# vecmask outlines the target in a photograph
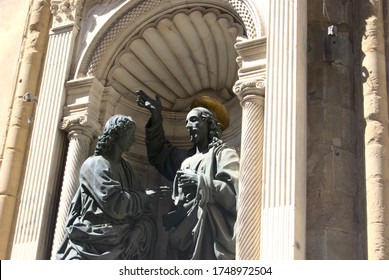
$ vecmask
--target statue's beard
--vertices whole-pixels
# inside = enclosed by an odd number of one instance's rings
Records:
[[[197,132],[195,131],[194,131],[189,135],[190,137],[190,142],[194,144],[196,144],[198,142],[198,138],[199,136]]]

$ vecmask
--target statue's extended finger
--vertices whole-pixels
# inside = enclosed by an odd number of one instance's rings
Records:
[[[138,97],[139,98],[144,102],[145,101],[149,99],[148,95],[142,90],[138,90],[140,91],[137,91]]]
[[[144,95],[142,96],[146,95],[148,95],[141,89],[135,92],[139,95]]]
[[[143,102],[143,100],[141,96],[139,95],[138,94],[136,102],[137,100],[138,104],[142,102]]]

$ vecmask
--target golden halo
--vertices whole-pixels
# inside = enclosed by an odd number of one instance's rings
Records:
[[[218,120],[221,125],[221,130],[224,131],[229,125],[230,121],[228,112],[224,105],[215,99],[208,96],[201,96],[199,97],[195,98],[190,107],[192,109],[196,107],[203,107],[211,111],[215,116]]]

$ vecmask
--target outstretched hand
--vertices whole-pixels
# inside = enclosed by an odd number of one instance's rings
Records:
[[[161,102],[160,97],[159,95],[156,95],[156,99],[154,99],[147,95],[143,90],[140,90],[136,92],[138,93],[137,102],[138,106],[148,109],[151,113],[153,117],[153,115],[157,116],[160,115],[162,106]]]

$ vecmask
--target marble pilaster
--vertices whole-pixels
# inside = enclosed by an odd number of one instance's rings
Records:
[[[307,6],[306,1],[298,0],[296,1],[269,1],[269,27],[267,41],[267,74],[265,117],[264,164],[264,183],[262,199],[261,232],[261,259],[305,259],[306,181],[306,154],[307,142],[306,138],[307,122],[306,107],[307,27]]]

